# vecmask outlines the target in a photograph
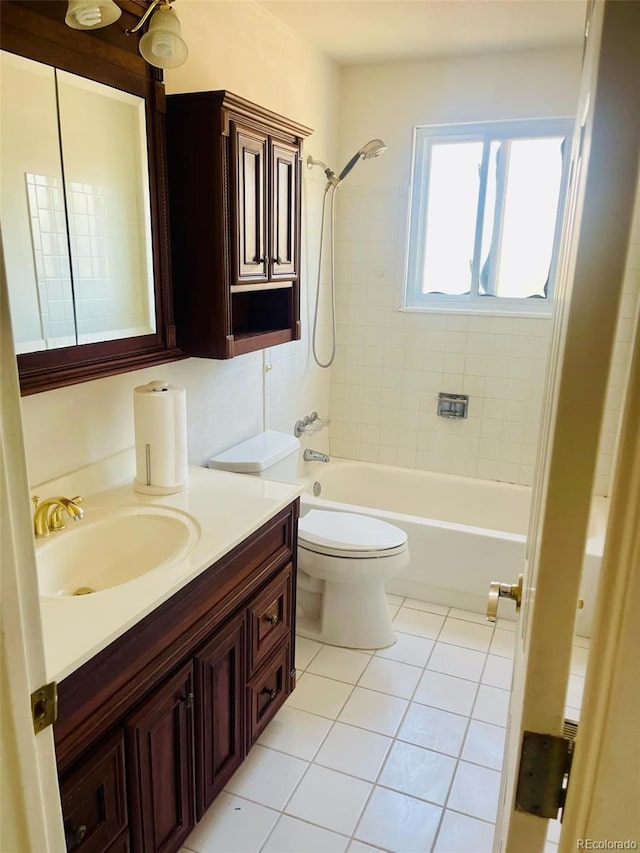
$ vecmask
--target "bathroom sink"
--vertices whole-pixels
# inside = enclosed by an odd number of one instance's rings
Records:
[[[200,529],[195,519],[185,513],[165,507],[126,506],[111,511],[85,510],[84,519],[68,523],[66,529],[36,542],[36,556],[40,595],[47,597],[83,596],[119,586],[163,565],[179,561],[188,555],[200,538]]]

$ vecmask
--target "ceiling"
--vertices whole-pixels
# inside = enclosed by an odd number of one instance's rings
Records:
[[[582,42],[587,1],[583,0],[256,0],[262,7],[315,45],[341,65],[351,65],[470,53],[478,53],[577,44]]]

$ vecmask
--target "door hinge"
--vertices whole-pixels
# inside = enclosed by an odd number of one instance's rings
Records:
[[[41,687],[31,694],[31,705],[34,730],[36,734],[56,722],[58,710],[58,701],[57,684],[55,681]]]
[[[523,737],[516,795],[516,809],[545,818],[557,819],[565,805],[577,729],[577,723],[565,719],[562,736],[558,736],[525,731]]]

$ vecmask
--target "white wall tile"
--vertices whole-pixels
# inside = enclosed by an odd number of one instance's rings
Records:
[[[366,403],[358,414],[350,409],[348,433],[365,446],[367,459],[373,459],[376,442],[379,461],[452,473],[460,473],[530,485],[534,475],[551,318],[402,313],[397,311],[402,289],[403,264],[380,268],[362,261],[357,286],[345,279],[346,301],[367,299],[366,308],[356,314],[339,308],[339,347],[344,353],[347,383],[346,396],[352,398],[353,380],[382,391],[382,410]],[[356,243],[363,259],[372,258],[377,242],[391,248],[394,240],[396,258],[404,258],[406,187],[351,186],[342,187],[340,205],[350,216],[338,220],[339,240]],[[616,339],[598,469],[596,493],[606,493],[616,444],[619,414],[625,385],[631,335],[640,291],[640,274],[635,247],[640,238],[634,231]],[[451,422],[436,417],[437,392],[468,393],[472,418],[454,425],[460,430],[453,434]],[[382,226],[374,211],[397,211],[397,227]],[[348,371],[361,363],[379,368],[363,377]],[[334,368],[332,379],[334,386],[343,379]],[[419,392],[419,396],[403,397],[394,392]],[[367,427],[380,425],[377,438]],[[481,440],[475,443],[461,441],[475,437]]]

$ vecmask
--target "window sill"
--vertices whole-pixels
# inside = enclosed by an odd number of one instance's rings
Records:
[[[449,314],[455,314],[479,316],[543,319],[551,319],[552,313],[552,306],[548,306],[547,310],[520,308],[499,308],[464,305],[463,306],[450,304],[445,305],[413,306],[402,306],[397,309],[400,313]]]

